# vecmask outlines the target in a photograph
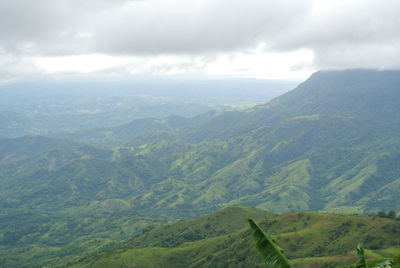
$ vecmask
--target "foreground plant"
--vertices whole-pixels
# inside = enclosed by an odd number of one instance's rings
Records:
[[[282,250],[274,239],[263,231],[252,219],[248,219],[249,225],[253,232],[252,235],[256,243],[256,247],[259,253],[263,259],[266,263],[268,267],[281,268],[295,268],[286,257]],[[358,261],[355,266],[357,268],[389,268],[393,267],[393,262],[388,260],[378,264],[372,267],[368,266],[365,254],[364,249],[360,244],[356,246]]]
[[[281,268],[295,268],[286,257],[282,250],[274,239],[263,231],[252,219],[247,219],[253,232],[253,237],[256,243],[256,247],[259,253],[268,266],[268,267]]]
[[[356,265],[356,268],[369,268],[368,264],[367,266],[366,258],[365,254],[364,249],[359,243],[356,248],[358,257],[358,261]],[[385,261],[381,263],[380,263],[375,266],[371,267],[372,268],[388,268],[393,267],[393,263],[390,261]]]

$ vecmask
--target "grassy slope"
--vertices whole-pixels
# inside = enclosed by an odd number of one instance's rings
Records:
[[[157,228],[133,239],[122,248],[108,251],[82,259],[77,264],[70,266],[74,268],[91,267],[136,267],[140,268],[155,267],[264,267],[257,254],[246,223],[247,216],[259,214],[256,219],[264,229],[274,236],[289,257],[299,267],[329,267],[326,265],[344,265],[354,263],[356,259],[354,250],[357,243],[362,242],[368,250],[367,255],[374,258],[381,259],[400,254],[400,223],[386,218],[376,218],[356,215],[350,216],[311,212],[296,212],[275,216],[243,207],[236,206],[218,212],[188,221],[184,221]],[[220,233],[223,229],[228,231]]]
[[[114,149],[112,157],[93,157],[85,152],[60,152],[58,158],[52,155],[41,156],[27,164],[16,161],[17,166],[7,165],[0,173],[0,207],[35,207],[50,209],[88,205],[92,202],[110,199],[121,199],[137,207],[155,212],[167,211],[177,217],[206,213],[230,204],[239,203],[281,213],[296,210],[324,210],[344,212],[366,212],[379,209],[400,211],[398,195],[399,154],[400,144],[398,121],[393,115],[400,113],[397,103],[399,78],[390,72],[339,72],[317,73],[296,89],[266,104],[247,111],[225,113],[195,128],[181,130],[176,133],[169,133],[169,140],[157,140],[133,147]],[[153,129],[153,124],[160,124],[156,119],[142,124],[125,126],[118,130],[129,136],[141,129]],[[177,117],[166,125],[186,126],[194,122],[183,122]],[[14,155],[8,155],[0,161],[10,161]],[[369,106],[381,109],[375,113],[371,112]],[[32,173],[30,167],[41,166]]]
[[[165,148],[156,143],[137,148],[136,152],[150,158],[161,159],[170,166],[170,179],[151,186],[145,195],[138,198],[142,205],[151,204],[153,208],[158,206],[172,210],[178,210],[183,206],[190,207],[194,210],[198,209],[235,203],[240,203],[278,212],[286,212],[294,210],[326,210],[342,212],[366,212],[379,209],[392,210],[400,210],[394,191],[398,188],[398,166],[400,142],[397,132],[387,128],[376,127],[363,121],[324,117],[317,118],[289,120],[278,124],[273,128],[262,127],[237,137],[222,141],[204,142],[186,147],[182,145],[177,148],[175,143],[164,143]],[[173,157],[164,157],[163,151],[170,152]],[[392,185],[393,189],[386,186]]]
[[[224,113],[198,128],[182,130],[159,137],[158,133],[131,142],[133,147],[116,149],[112,152],[63,144],[61,149],[46,138],[21,138],[14,141],[0,141],[0,205],[3,219],[16,223],[18,216],[14,212],[23,209],[31,209],[45,215],[60,212],[48,224],[57,226],[56,231],[65,229],[57,227],[66,225],[64,216],[73,216],[73,221],[79,221],[83,214],[91,211],[94,221],[103,217],[103,211],[129,211],[132,207],[152,213],[166,213],[176,218],[190,217],[207,213],[230,204],[240,203],[277,212],[286,212],[294,210],[326,210],[340,212],[366,212],[379,209],[400,211],[399,181],[400,145],[398,117],[399,109],[398,73],[387,77],[386,72],[352,76],[343,72],[345,80],[341,75],[326,78],[316,75],[297,89],[271,102],[248,111]],[[24,230],[18,245],[12,247],[0,240],[5,249],[0,256],[23,259],[30,246],[36,247],[34,238],[42,236],[48,229],[39,229],[35,222],[27,222],[26,226],[17,225],[19,230]],[[66,228],[71,232],[51,232],[58,235],[41,241],[39,256],[44,256],[54,248],[52,241],[69,241],[69,236],[78,237],[82,234]],[[124,227],[126,222],[112,219],[116,229]],[[98,239],[103,239],[107,231],[95,233],[98,228],[91,228]],[[0,239],[10,231],[10,225],[0,229]],[[127,128],[123,134],[130,135],[132,128]],[[378,73],[383,76],[371,82]],[[56,247],[66,246],[60,242]]]
[[[77,260],[88,254],[114,246],[132,236],[139,234],[145,229],[164,224],[173,220],[169,217],[160,215],[156,216],[139,213],[133,209],[114,212],[93,209],[91,213],[81,211],[79,215],[72,211],[69,215],[52,213],[48,214],[42,212],[28,211],[0,212],[0,227],[2,231],[0,235],[0,263],[6,267],[30,267],[34,264],[41,265],[55,265]],[[110,205],[114,210],[117,204],[113,204],[109,201],[106,205]]]

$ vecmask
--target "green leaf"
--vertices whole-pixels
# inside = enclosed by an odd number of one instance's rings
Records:
[[[361,244],[358,244],[356,250],[357,250],[358,260],[357,265],[356,263],[356,268],[368,268],[368,266],[366,262],[366,259],[364,250]],[[380,263],[373,267],[371,268],[391,268],[393,265],[394,264],[390,261],[385,261],[381,263]]]
[[[282,250],[272,238],[267,234],[252,220],[248,218],[248,221],[253,232],[253,237],[256,243],[257,250],[264,260],[269,267],[280,268],[293,268],[293,265],[289,261],[284,254]]]
[[[389,268],[393,267],[393,262],[388,260],[389,261],[385,261],[381,263],[380,263],[377,265],[371,268]]]
[[[358,262],[356,264],[356,268],[368,268],[366,261],[366,259],[364,249],[361,244],[358,244],[356,248],[358,257]]]

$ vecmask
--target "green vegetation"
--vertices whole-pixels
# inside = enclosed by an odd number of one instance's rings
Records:
[[[78,268],[85,267],[99,268],[104,267],[155,267],[159,266],[170,267],[265,267],[265,263],[258,255],[246,219],[250,217],[261,223],[260,227],[268,232],[285,250],[285,254],[296,267],[336,267],[355,263],[357,259],[354,250],[360,240],[368,249],[367,254],[369,263],[380,262],[400,255],[400,233],[395,228],[399,223],[391,219],[357,215],[341,215],[313,212],[294,212],[281,215],[276,215],[240,206],[233,206],[204,216],[189,220],[181,221],[156,228],[134,238],[120,247],[84,258],[70,267]]]
[[[87,254],[113,247],[124,241],[127,237],[131,237],[141,233],[145,230],[173,220],[169,217],[161,215],[146,215],[131,209],[118,212],[92,212],[92,214],[85,214],[81,211],[78,213],[66,215],[63,213],[49,213],[37,212],[29,210],[22,210],[2,211],[0,214],[0,227],[2,231],[0,238],[0,256],[1,264],[5,267],[30,267],[34,264],[48,265],[53,266],[75,261]]]
[[[268,267],[273,267],[292,268],[293,266],[284,254],[283,250],[279,246],[276,241],[262,230],[253,220],[249,219],[248,221],[253,232],[253,237],[256,243],[257,249],[263,259],[266,263]],[[359,243],[356,248],[358,259],[357,263],[355,265],[356,268],[366,268],[370,267],[367,263],[367,259],[365,254],[364,249]],[[382,268],[386,267],[388,268],[393,267],[393,263],[390,259],[379,263],[372,268]]]
[[[356,249],[357,250],[358,260],[357,264],[356,265],[357,268],[366,268],[370,267],[368,266],[364,250],[362,246],[360,245],[358,245]],[[374,266],[373,268],[377,268],[392,267],[393,265],[392,261],[388,260],[390,261],[385,261]]]
[[[258,251],[268,266],[272,266],[278,268],[293,268],[293,266],[284,254],[282,250],[274,239],[267,234],[256,224],[252,221],[254,220],[248,219],[250,226],[253,231],[253,235],[256,245]]]
[[[174,115],[163,119],[139,119],[127,124],[110,127],[123,122],[115,120],[102,129],[91,128],[105,118],[95,114],[88,116],[95,121],[86,124],[84,118],[79,115],[78,125],[69,128],[56,127],[69,133],[56,134],[52,137],[31,136],[0,140],[0,257],[2,262],[15,266],[63,263],[68,259],[76,260],[87,254],[110,247],[151,227],[182,219],[203,215],[234,204],[241,204],[276,213],[286,213],[296,211],[320,211],[351,214],[375,214],[370,217],[352,216],[343,222],[331,214],[288,213],[276,218],[282,220],[279,226],[266,221],[268,233],[281,236],[281,244],[288,248],[288,256],[294,264],[326,262],[337,264],[346,263],[350,257],[345,255],[355,247],[353,241],[360,241],[378,257],[386,258],[396,254],[381,251],[397,250],[398,216],[400,209],[400,135],[400,105],[400,72],[354,70],[339,72],[318,72],[297,88],[265,104],[241,111],[202,114],[190,119]],[[233,227],[226,232],[222,229],[187,230],[186,236],[162,234],[155,238],[146,237],[146,242],[135,240],[139,248],[131,247],[116,259],[121,260],[136,254],[142,256],[159,254],[158,261],[179,260],[192,252],[198,257],[181,265],[239,265],[259,265],[257,257],[244,250],[247,246],[243,231]],[[0,130],[2,136],[14,136],[14,132],[25,133],[21,126],[31,127],[30,133],[47,133],[54,123],[38,117],[44,125],[38,124],[36,129],[18,117],[0,112],[5,127]],[[116,104],[126,107],[131,99],[117,98]],[[125,115],[120,119],[126,123],[131,110],[122,110]],[[228,250],[238,252],[238,257],[227,257]],[[292,216],[289,226],[282,219]],[[309,230],[309,225],[318,230],[318,234]],[[77,133],[70,133],[73,129],[86,129]],[[57,123],[68,123],[56,116]],[[119,110],[110,120],[122,115]],[[319,240],[312,244],[311,234]],[[214,245],[208,244],[207,239],[214,239]],[[312,220],[297,219],[301,215]],[[149,262],[144,256],[143,263]]]

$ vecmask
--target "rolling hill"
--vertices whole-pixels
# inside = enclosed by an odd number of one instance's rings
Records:
[[[317,72],[295,89],[267,103],[249,109],[218,114],[203,114],[190,119],[172,115],[163,119],[140,119],[120,126],[86,131],[71,135],[55,137],[28,136],[12,139],[0,139],[0,203],[2,221],[13,223],[21,230],[11,244],[8,238],[16,229],[8,225],[0,228],[0,249],[3,261],[42,264],[57,263],[60,258],[67,257],[77,259],[84,254],[108,247],[151,226],[206,214],[234,204],[241,204],[277,213],[296,211],[320,211],[342,213],[367,213],[382,210],[400,212],[400,123],[400,71],[347,70],[341,71]],[[67,224],[66,219],[82,227],[83,231]],[[81,239],[86,239],[91,246],[81,244]],[[48,222],[46,229],[41,227],[44,222]],[[68,247],[77,249],[68,252]],[[126,227],[127,221],[133,228]]]
[[[363,242],[368,249],[367,254],[370,258],[374,258],[380,260],[400,254],[400,223],[391,219],[356,215],[341,215],[311,212],[296,212],[280,215],[275,215],[262,211],[241,206],[232,206],[219,211],[197,218],[179,222],[156,228],[132,239],[123,246],[84,258],[77,263],[67,267],[79,268],[88,267],[94,268],[135,267],[139,268],[162,267],[264,267],[261,259],[257,254],[246,219],[253,216],[279,242],[285,253],[297,267],[333,267],[351,264],[357,260],[354,250],[358,242]]]

